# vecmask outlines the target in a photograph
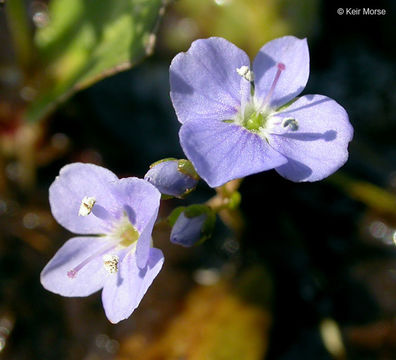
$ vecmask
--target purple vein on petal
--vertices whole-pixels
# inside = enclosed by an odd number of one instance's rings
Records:
[[[204,96],[212,101],[213,101],[231,109],[237,111],[234,106],[229,105],[231,104],[220,102],[222,101],[215,100],[205,95]],[[195,60],[200,63],[205,70],[206,70],[207,74],[211,75],[211,73],[210,71],[204,63],[198,58]],[[227,92],[228,95],[231,96],[232,99],[238,103],[240,100],[235,97],[234,94]],[[221,87],[225,84],[221,84],[216,77],[213,77],[213,80]]]
[[[219,66],[219,62],[215,62],[214,65],[214,67],[218,73],[222,73],[223,77],[226,78],[228,74],[225,72],[223,67]],[[203,63],[199,57],[196,58],[196,59],[205,69],[208,74],[211,75],[211,72],[205,64]],[[223,85],[225,84],[220,83],[218,79],[215,77],[213,77],[214,81],[221,87],[225,86]],[[228,93],[236,102],[240,102],[238,98],[235,98],[233,93]],[[234,87],[234,92],[238,93],[239,89],[235,89]],[[212,44],[209,44],[209,46],[213,48]]]

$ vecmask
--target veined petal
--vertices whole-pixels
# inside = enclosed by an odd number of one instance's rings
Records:
[[[293,36],[286,36],[271,41],[267,43],[261,48],[254,61],[253,68],[255,75],[255,89],[257,98],[263,101],[268,94],[274,81],[278,69],[277,64],[281,63],[285,65],[285,69],[283,70],[271,96],[269,102],[270,108],[276,108],[287,103],[301,93],[305,87],[309,76],[309,52],[306,39],[299,39]]]
[[[141,234],[144,231],[148,225],[152,223],[152,218],[157,216],[160,202],[161,195],[157,188],[145,180],[134,177],[121,179],[117,185],[116,194],[118,201],[126,212],[130,221]]]
[[[144,268],[148,261],[151,244],[151,235],[158,213],[161,195],[157,188],[147,181],[140,179],[131,177],[129,178],[121,179],[117,187],[117,197],[127,213],[129,220],[138,231],[140,235],[136,247],[137,264],[140,268]]]
[[[110,242],[104,237],[76,237],[67,241],[57,252],[41,272],[40,280],[44,288],[54,293],[68,297],[80,297],[87,296],[99,290],[103,287],[105,280],[108,275],[103,265],[102,253],[100,255],[100,250],[105,248]],[[75,268],[95,254],[98,255],[93,258],[80,269],[74,278],[68,277],[68,272]]]
[[[119,270],[116,276],[109,278],[103,289],[102,296],[102,300],[105,311],[107,317],[112,323],[116,323],[129,317],[139,304],[150,285],[161,269],[164,261],[164,257],[160,249],[151,248],[148,262],[144,269],[139,269],[136,263],[136,258],[135,254],[130,252],[120,263]]]
[[[195,119],[223,120],[232,118],[237,112],[241,105],[241,99],[246,97],[250,87],[241,86],[241,76],[236,71],[243,66],[250,67],[250,61],[245,52],[223,38],[212,37],[207,39],[201,39],[194,41],[186,53],[179,53],[173,60],[170,67],[170,77],[171,97],[178,119],[182,123]]]
[[[217,187],[231,180],[259,172],[277,167],[287,162],[286,158],[278,152],[273,150],[259,135],[255,134],[236,124],[196,119],[183,124],[179,133],[180,140],[183,150],[196,169],[198,174],[212,187]]]
[[[288,162],[275,169],[279,174],[292,181],[317,181],[329,176],[337,170],[347,161],[348,153],[347,147],[353,136],[353,129],[349,121],[346,111],[335,101],[325,96],[319,95],[307,95],[300,98],[285,110],[277,114],[280,118],[291,118],[297,120],[298,130],[289,129],[283,134],[271,135],[268,140],[272,147],[288,158]]]
[[[114,185],[118,180],[117,176],[110,171],[102,167],[93,164],[73,163],[62,168],[59,175],[51,185],[49,191],[49,199],[52,213],[56,220],[69,231],[80,234],[96,234],[105,233],[109,231],[112,218],[118,215],[120,208],[115,199],[111,194]],[[84,197],[93,197],[96,201],[90,214],[86,216],[79,216],[79,210]]]
[[[137,242],[136,249],[136,258],[137,256],[136,262],[139,268],[144,268],[147,264],[149,257],[151,247],[152,239],[152,231],[157,218],[158,209],[157,212],[153,215],[151,219],[141,234]]]

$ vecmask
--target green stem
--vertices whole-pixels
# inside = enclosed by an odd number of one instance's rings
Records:
[[[217,194],[206,202],[206,205],[210,207],[214,211],[217,213],[224,223],[228,225],[234,232],[238,240],[241,239],[245,223],[241,212],[239,211],[238,206],[234,206],[233,201],[233,197],[237,192],[241,184],[243,179],[237,179],[229,182],[220,187],[216,188]],[[238,205],[240,200],[238,199]]]

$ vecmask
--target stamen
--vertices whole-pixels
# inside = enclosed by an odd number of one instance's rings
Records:
[[[241,66],[241,67],[236,69],[237,73],[246,80],[250,82],[253,82],[254,80],[254,75],[253,71],[250,70],[248,66]]]
[[[119,257],[117,255],[113,255],[107,254],[103,256],[104,266],[107,271],[111,274],[113,274],[117,272],[118,270]]]
[[[285,118],[282,124],[284,128],[289,127],[289,129],[293,131],[297,131],[299,127],[297,120],[293,118]]]
[[[96,252],[84,260],[74,268],[71,270],[67,272],[67,276],[72,279],[73,279],[82,268],[94,259],[107,253],[116,247],[119,244],[112,244],[110,247],[108,246],[105,247]]]
[[[82,200],[79,210],[78,215],[81,216],[87,216],[91,213],[92,209],[96,202],[96,199],[93,197],[89,197],[85,196]]]
[[[269,92],[265,98],[263,103],[266,104],[268,104],[270,99],[272,96],[275,88],[277,84],[280,77],[282,71],[286,69],[286,66],[282,63],[277,63],[277,67],[278,69],[273,82],[269,91]]]

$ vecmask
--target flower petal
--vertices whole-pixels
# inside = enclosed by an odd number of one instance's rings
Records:
[[[254,61],[253,68],[255,75],[255,82],[256,96],[263,101],[268,94],[274,81],[278,68],[277,63],[284,63],[285,67],[271,96],[269,103],[270,107],[275,108],[285,104],[300,94],[305,87],[309,76],[309,52],[306,39],[299,39],[293,36],[287,36],[270,41],[261,48]]]
[[[116,190],[117,198],[119,202],[127,212],[130,221],[135,226],[139,233],[142,233],[148,225],[152,222],[152,218],[157,216],[160,202],[161,195],[157,188],[145,180],[134,177],[127,178],[124,178],[120,180]]]
[[[141,268],[145,267],[149,257],[151,242],[151,235],[158,213],[161,195],[157,188],[147,181],[140,179],[131,177],[129,178],[121,179],[117,187],[117,197],[124,208],[130,221],[136,228],[140,235],[137,244],[136,253],[138,266]]]
[[[298,130],[289,129],[283,134],[269,136],[269,142],[272,147],[288,158],[288,163],[275,169],[279,174],[292,181],[315,181],[323,179],[333,173],[345,163],[348,157],[347,147],[353,136],[353,129],[348,119],[348,115],[342,106],[328,97],[320,95],[308,95],[300,98],[285,110],[276,115],[284,119],[291,118],[297,120]]]
[[[82,234],[95,234],[106,233],[109,229],[111,218],[115,217],[120,210],[118,205],[111,193],[114,185],[118,180],[117,176],[110,171],[102,167],[91,164],[73,163],[62,168],[59,175],[51,185],[49,191],[49,198],[52,214],[59,223],[71,232]],[[94,197],[96,201],[91,213],[86,216],[79,216],[79,211],[83,197]]]
[[[160,249],[150,248],[150,256],[147,265],[143,270],[137,267],[135,254],[129,253],[120,263],[119,270],[116,275],[108,279],[103,289],[102,296],[102,300],[105,311],[107,317],[112,323],[116,323],[129,317],[139,304],[150,285],[161,269],[164,261],[164,257]]]
[[[141,233],[136,246],[136,255],[137,259],[136,261],[139,268],[143,269],[146,265],[149,258],[150,250],[152,242],[152,232],[155,222],[157,218],[157,213],[153,215],[153,216],[142,233]]]
[[[196,119],[183,124],[179,133],[181,145],[185,153],[194,166],[200,176],[212,187],[217,187],[231,180],[259,172],[277,167],[287,162],[285,157],[272,149],[261,137],[236,124]]]
[[[67,241],[57,252],[41,272],[40,280],[44,288],[54,293],[69,297],[80,297],[87,296],[99,290],[103,287],[107,275],[103,263],[102,255],[100,253],[79,270],[74,278],[70,278],[67,273],[86,260],[91,256],[107,246],[110,243],[103,237],[76,237]]]
[[[173,60],[170,67],[170,77],[171,97],[178,119],[182,123],[194,119],[202,119],[223,120],[232,118],[237,112],[241,105],[241,98],[246,96],[245,92],[250,91],[250,87],[241,86],[241,76],[237,73],[237,69],[243,66],[250,66],[250,61],[245,52],[223,38],[212,37],[207,39],[201,39],[194,41],[186,53],[179,53]]]

